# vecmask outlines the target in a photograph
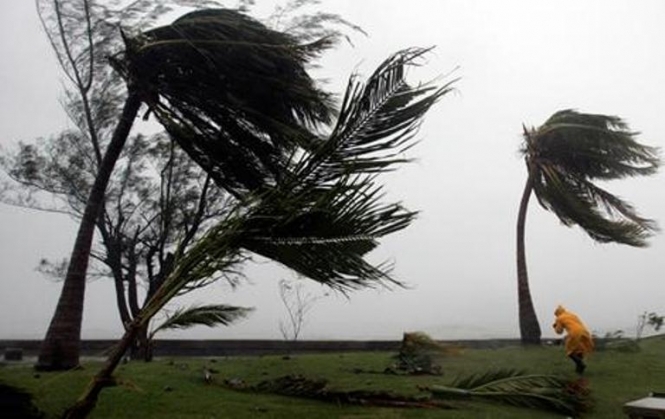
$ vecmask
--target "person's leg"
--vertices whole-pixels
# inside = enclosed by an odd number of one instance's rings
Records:
[[[580,374],[582,374],[586,368],[586,365],[583,360],[583,355],[580,353],[574,353],[570,355],[569,356],[576,366],[576,372]]]

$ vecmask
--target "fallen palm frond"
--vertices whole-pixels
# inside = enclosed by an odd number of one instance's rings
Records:
[[[404,396],[381,390],[370,391],[364,390],[345,391],[328,389],[326,379],[312,379],[297,375],[289,375],[249,385],[241,380],[226,380],[223,385],[233,390],[251,392],[275,394],[292,397],[312,399],[340,404],[413,408],[459,408],[449,402],[463,399],[486,400],[532,409],[551,411],[574,417],[578,417],[591,409],[592,405],[586,384],[583,380],[569,381],[552,375],[529,375],[513,370],[498,370],[467,376],[457,380],[449,386],[436,385],[419,389],[425,393],[419,396]]]
[[[234,390],[240,391],[275,394],[286,396],[319,400],[337,404],[411,408],[437,408],[452,409],[451,405],[439,400],[433,400],[428,396],[418,396],[414,397],[402,396],[386,391],[355,390],[349,391],[333,390],[327,389],[327,381],[323,379],[312,379],[297,375],[288,375],[274,379],[262,381],[254,385],[248,385],[240,380],[225,380],[225,386]]]
[[[516,370],[503,369],[472,375],[457,379],[449,386],[437,385],[421,389],[430,393],[434,397],[448,400],[455,399],[483,399],[517,406],[556,412],[576,417],[590,410],[592,406],[592,401],[585,381],[581,380],[573,381],[550,375],[532,375]]]

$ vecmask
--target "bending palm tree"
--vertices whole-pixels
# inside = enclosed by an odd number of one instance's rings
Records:
[[[85,417],[95,405],[98,395],[105,386],[113,385],[112,373],[139,330],[146,323],[185,286],[204,279],[216,272],[233,272],[250,251],[278,262],[311,279],[341,291],[384,284],[401,284],[390,276],[389,266],[370,264],[364,257],[378,245],[378,238],[407,227],[416,215],[399,205],[381,203],[381,187],[374,184],[376,174],[393,168],[394,164],[405,161],[398,154],[410,145],[424,115],[436,100],[451,90],[450,83],[440,87],[429,85],[409,86],[405,80],[405,70],[428,50],[412,49],[399,52],[385,61],[365,84],[351,78],[336,126],[326,139],[311,137],[311,146],[287,159],[274,184],[269,183],[243,198],[225,220],[213,228],[175,263],[174,270],[146,304],[112,352],[104,367],[98,372],[85,393],[65,416],[72,418]],[[178,118],[166,113],[161,116],[173,132],[186,138],[197,138],[190,127],[179,123]]]
[[[107,184],[119,155],[122,150],[141,105],[145,104],[154,112],[181,146],[209,173],[217,183],[238,197],[247,192],[275,182],[287,158],[297,146],[307,145],[312,139],[308,127],[331,121],[333,111],[329,96],[317,88],[305,71],[305,65],[317,53],[330,46],[332,41],[328,39],[302,46],[294,38],[273,30],[234,11],[221,9],[200,11],[187,14],[170,25],[152,30],[134,38],[126,38],[126,51],[110,60],[126,81],[128,93],[122,114],[99,168],[78,231],[60,298],[40,352],[37,368],[49,370],[74,368],[79,362],[79,347],[86,273],[96,221],[100,213]]]
[[[573,110],[564,110],[556,113],[537,129],[524,129],[524,143],[522,149],[528,173],[528,177],[520,204],[517,227],[517,265],[520,332],[523,344],[540,344],[541,331],[530,295],[525,255],[524,229],[529,198],[534,192],[542,208],[553,212],[565,226],[579,225],[593,240],[601,243],[614,242],[640,247],[647,245],[646,239],[658,228],[654,221],[640,217],[629,203],[592,183],[595,180],[607,180],[655,173],[660,163],[657,149],[639,144],[635,139],[636,133],[630,131],[626,123],[618,117],[602,115],[579,113]]]

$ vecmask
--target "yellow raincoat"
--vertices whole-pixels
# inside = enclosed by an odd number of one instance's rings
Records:
[[[555,311],[556,320],[553,326],[557,334],[562,334],[564,330],[568,333],[565,339],[565,345],[566,355],[579,354],[583,356],[587,355],[593,351],[594,347],[593,339],[587,328],[575,314],[567,310],[559,305]]]

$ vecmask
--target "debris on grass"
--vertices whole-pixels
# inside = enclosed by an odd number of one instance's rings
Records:
[[[224,382],[225,387],[239,391],[274,394],[286,396],[311,399],[345,405],[354,405],[407,408],[436,408],[449,409],[454,407],[441,400],[436,400],[427,395],[417,396],[403,396],[385,391],[353,390],[349,391],[333,390],[327,387],[328,382],[324,379],[313,379],[298,375],[288,375],[274,379],[262,381],[254,385],[249,385],[241,380],[228,380]]]
[[[437,342],[424,332],[408,332],[403,335],[400,351],[397,356],[397,362],[392,366],[386,369],[385,373],[394,374],[405,373],[409,375],[443,375],[442,367],[436,363],[439,359],[447,356],[460,354],[461,350],[459,346],[444,344]]]
[[[418,387],[422,394],[414,396],[405,396],[382,390],[352,390],[346,391],[329,389],[327,380],[308,378],[301,375],[288,375],[251,384],[239,379],[225,380],[223,385],[227,388],[238,391],[280,395],[284,396],[311,399],[343,405],[356,405],[385,407],[458,409],[464,407],[458,403],[463,400],[488,401],[539,410],[550,411],[564,414],[570,417],[578,417],[592,409],[592,402],[586,381],[582,379],[571,381],[551,375],[535,375],[513,370],[496,370],[459,378],[449,385],[434,385],[426,387]]]
[[[535,375],[516,370],[504,369],[474,374],[456,380],[449,386],[436,385],[420,389],[429,393],[434,397],[447,400],[468,399],[485,400],[540,410],[551,411],[573,417],[577,417],[592,410],[593,403],[587,383],[584,379],[580,379],[572,381],[551,375]]]

